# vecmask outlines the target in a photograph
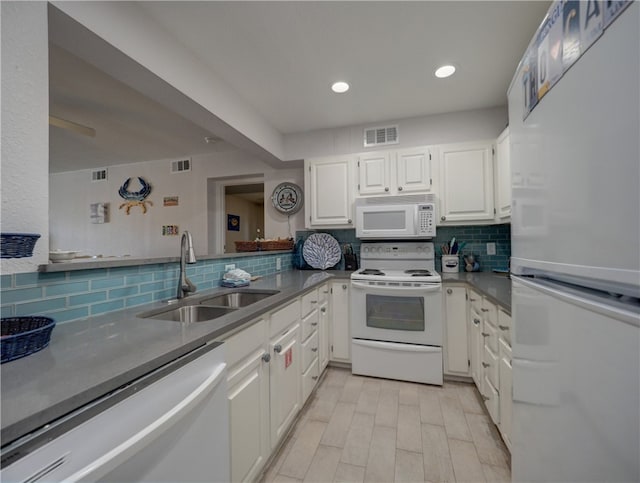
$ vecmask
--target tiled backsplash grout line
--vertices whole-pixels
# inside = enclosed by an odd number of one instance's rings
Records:
[[[174,296],[179,270],[178,263],[173,263],[49,273],[30,272],[0,276],[2,289],[0,304],[2,317],[25,315],[49,315],[59,323],[170,298]],[[281,259],[281,272],[293,269],[290,254],[277,253],[272,255],[266,254],[240,258],[231,256],[213,260],[205,260],[187,266],[187,274],[201,291],[220,286],[225,264],[233,263],[253,275],[262,276],[276,273],[276,257]]]

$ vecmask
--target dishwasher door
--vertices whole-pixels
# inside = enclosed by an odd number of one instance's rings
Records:
[[[122,482],[144,481],[165,482],[230,481],[229,420],[223,345],[211,349],[208,345],[196,350],[196,357],[139,390],[134,382],[126,387],[132,394],[30,453],[2,470],[2,482],[99,481]],[[175,362],[154,372],[164,371]],[[117,397],[117,393],[106,398]]]

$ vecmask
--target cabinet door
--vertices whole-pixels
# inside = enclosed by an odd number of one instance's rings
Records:
[[[373,152],[358,155],[357,163],[358,173],[358,191],[359,195],[382,195],[390,193],[390,154],[387,152]]]
[[[470,349],[470,363],[471,375],[477,387],[481,390],[482,386],[481,367],[481,357],[483,342],[481,332],[481,317],[476,308],[472,305],[470,305],[469,318],[469,324],[468,326],[470,330],[469,345]]]
[[[275,448],[280,439],[284,435],[300,409],[301,387],[301,357],[299,336],[300,330],[300,324],[294,324],[281,336],[273,339],[270,345],[271,363],[270,383],[271,441],[271,447]]]
[[[445,373],[464,375],[468,375],[469,371],[469,361],[466,317],[467,313],[466,294],[466,289],[463,287],[448,287],[445,291],[446,342]]]
[[[331,303],[332,311],[330,337],[331,345],[330,360],[342,362],[351,362],[351,350],[349,298],[349,282],[345,280],[332,282],[331,289]]]
[[[500,430],[507,445],[511,450],[512,406],[513,408],[512,395],[512,379],[511,348],[507,345],[503,339],[500,339],[499,372],[499,388],[500,410]]]
[[[319,334],[319,370],[321,374],[327,365],[329,360],[329,331],[330,309],[328,300],[320,304],[320,309],[319,326],[318,330]]]
[[[317,159],[305,161],[305,190],[307,198],[305,204],[305,224],[308,228],[315,227],[328,227],[333,226],[347,228],[352,226],[352,187],[353,183],[352,172],[352,159],[348,156]]]
[[[429,148],[414,148],[398,151],[396,154],[396,169],[397,191],[402,193],[411,192],[432,192],[432,156]]]
[[[497,216],[503,221],[511,216],[511,174],[510,151],[510,143],[509,130],[507,127],[497,139],[496,148],[496,202]]]
[[[492,163],[492,145],[489,143],[477,144],[447,145],[440,148],[441,205],[440,222],[456,224],[460,222],[490,220],[494,219],[493,174]]]
[[[228,394],[230,417],[231,460],[231,481],[255,481],[270,454],[269,433],[269,364],[266,360],[264,349],[253,352],[235,367],[228,380],[229,389]]]

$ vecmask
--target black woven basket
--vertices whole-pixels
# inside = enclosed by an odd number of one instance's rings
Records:
[[[37,240],[42,236],[38,234],[16,233],[0,233],[0,258],[16,258],[31,257]]]
[[[23,357],[38,351],[44,348],[49,344],[52,331],[55,325],[55,321],[49,317],[39,316],[25,316],[21,317],[9,317],[1,319],[0,345],[1,357],[0,363],[6,362]]]

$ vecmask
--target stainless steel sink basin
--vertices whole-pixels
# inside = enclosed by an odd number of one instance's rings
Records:
[[[189,323],[208,321],[225,315],[234,311],[234,308],[220,307],[213,307],[201,305],[189,305],[167,310],[156,311],[138,315],[138,317]]]
[[[204,299],[200,301],[200,305],[217,306],[235,308],[245,307],[269,297],[279,292],[276,291],[266,292],[259,292],[239,291],[237,292],[232,292]]]

